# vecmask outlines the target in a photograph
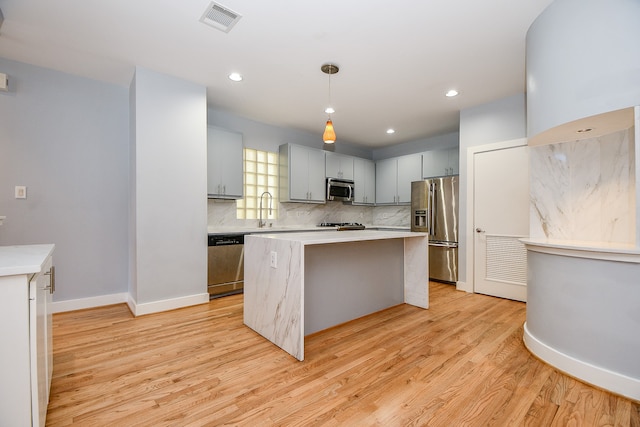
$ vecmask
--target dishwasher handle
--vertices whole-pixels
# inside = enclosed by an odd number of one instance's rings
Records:
[[[240,235],[234,234],[236,235],[208,235],[208,246],[218,246],[239,245],[244,245],[244,235]]]

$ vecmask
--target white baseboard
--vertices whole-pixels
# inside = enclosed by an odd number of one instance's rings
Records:
[[[524,343],[531,353],[540,359],[552,366],[569,375],[592,385],[640,402],[640,379],[634,378],[596,366],[590,364],[563,353],[550,347],[537,339],[530,333],[525,322],[524,327]]]
[[[461,281],[457,281],[456,284],[456,290],[463,291],[470,293],[473,293],[473,289],[468,289],[467,286],[468,286],[466,282]]]
[[[52,313],[64,312],[90,308],[115,304],[124,303],[128,301],[128,293],[118,293],[114,294],[70,300],[62,301],[56,301],[51,303],[51,309]]]
[[[136,303],[130,295],[128,296],[127,303],[132,313],[137,316],[166,311],[189,306],[206,303],[209,302],[209,293],[203,293],[188,296],[145,303]]]

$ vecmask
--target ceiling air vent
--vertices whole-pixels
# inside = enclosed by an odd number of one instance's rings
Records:
[[[235,12],[221,5],[214,2],[211,2],[200,19],[201,22],[228,33],[239,20],[240,20],[241,16]]]

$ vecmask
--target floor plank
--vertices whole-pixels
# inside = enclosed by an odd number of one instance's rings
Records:
[[[430,286],[430,310],[402,305],[305,337],[305,362],[299,362],[242,324],[242,295],[226,297],[197,306],[134,318],[124,304],[54,315],[54,373],[47,419],[47,426],[85,425],[90,426],[197,426],[240,425],[325,426],[364,425],[404,426],[408,425],[529,426],[603,426],[607,425],[640,427],[640,404],[611,394],[572,379],[531,356],[522,343],[526,307],[524,303],[455,291],[453,286],[432,282]]]

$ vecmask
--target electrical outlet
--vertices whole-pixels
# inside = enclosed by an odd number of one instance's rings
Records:
[[[18,199],[26,199],[26,186],[15,186],[15,198]]]
[[[277,252],[273,251],[271,251],[270,256],[270,266],[273,268],[277,268]]]

